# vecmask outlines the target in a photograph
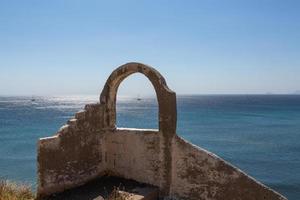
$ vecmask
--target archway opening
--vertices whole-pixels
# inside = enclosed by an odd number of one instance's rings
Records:
[[[139,73],[135,73],[126,78],[120,85],[118,89],[117,95],[116,110],[116,124],[118,128],[128,128],[151,129],[159,129],[158,120],[158,104],[155,90],[149,79],[143,75]]]

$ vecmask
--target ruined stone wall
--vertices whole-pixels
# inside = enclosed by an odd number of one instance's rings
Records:
[[[265,186],[243,172],[212,153],[189,143],[178,136],[175,136],[173,140],[172,151],[173,162],[172,165],[172,182],[170,195],[180,197],[180,199],[199,200],[201,199],[206,200],[232,200],[236,199],[245,200],[252,200],[256,199],[258,200],[285,199],[284,197]]]
[[[84,184],[89,181],[103,175],[114,175],[153,185],[159,187],[161,197],[170,197],[174,199],[205,200],[264,199],[273,200],[285,198],[255,180],[215,155],[191,144],[176,135],[176,95],[168,88],[164,79],[156,70],[143,64],[135,63],[128,63],[115,70],[109,78],[105,85],[100,98],[100,103],[87,105],[84,110],[78,113],[54,136],[40,139],[38,146],[38,194],[41,196],[58,192]],[[148,77],[154,87],[157,94],[159,109],[159,130],[129,129],[117,129],[115,125],[116,119],[116,95],[119,84],[128,76],[138,71]]]
[[[102,112],[100,103],[93,105],[87,105],[85,111],[77,113],[74,119],[69,120],[67,125],[63,126],[55,136],[40,139],[38,146],[38,190],[39,194],[50,194],[54,192],[58,192],[84,183],[98,176],[100,171],[103,171],[106,167],[103,161],[103,154],[100,149],[104,145],[103,134],[97,134],[101,132],[102,128],[100,123],[93,123],[93,120],[98,120]]]
[[[147,183],[154,185],[160,186],[161,177],[162,173],[161,168],[164,158],[163,159],[161,137],[159,132],[151,130],[142,130],[124,129],[120,129],[122,130],[117,130],[112,134],[109,133],[104,136],[106,142],[105,149],[107,153],[107,169],[114,175],[136,180],[140,182]]]

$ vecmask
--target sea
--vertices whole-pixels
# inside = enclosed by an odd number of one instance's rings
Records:
[[[177,134],[191,142],[214,153],[238,167],[256,179],[286,196],[291,200],[300,200],[300,95],[177,95],[177,111],[178,115],[177,128]],[[37,179],[36,172],[37,142],[39,138],[53,135],[69,119],[73,117],[76,112],[84,108],[85,104],[98,102],[98,96],[0,96],[0,178],[29,183],[35,189]],[[158,128],[158,107],[156,97],[143,97],[139,100],[133,97],[126,97],[118,96],[117,101],[117,127]]]

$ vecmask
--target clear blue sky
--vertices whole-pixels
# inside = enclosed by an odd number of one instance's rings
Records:
[[[169,86],[179,94],[268,93],[292,93],[300,89],[300,1],[280,0],[234,0],[158,1],[123,1],[87,1],[65,0],[37,1],[28,0],[24,1],[0,0],[0,95],[40,95],[99,94],[107,77],[114,68],[127,62],[134,61],[146,63],[157,68],[166,78]],[[125,81],[122,87],[123,94],[154,92],[144,77],[135,76]]]

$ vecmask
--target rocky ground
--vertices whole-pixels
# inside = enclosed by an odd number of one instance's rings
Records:
[[[158,199],[158,189],[155,187],[146,184],[142,184],[135,181],[114,177],[103,177],[87,184],[61,193],[42,198],[42,200],[154,200]]]

